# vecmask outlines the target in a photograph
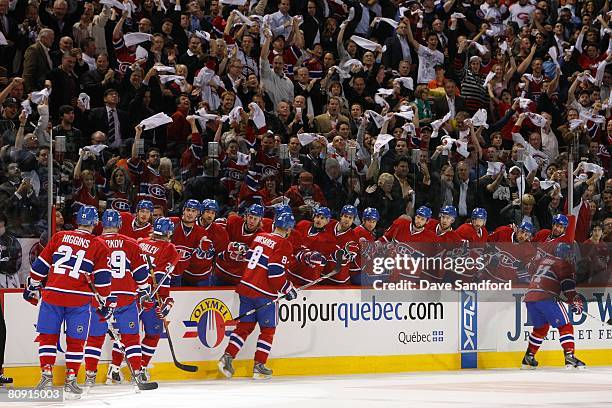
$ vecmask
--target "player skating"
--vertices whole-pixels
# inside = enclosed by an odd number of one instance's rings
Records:
[[[140,322],[139,316],[137,291],[143,293],[141,305],[145,308],[150,308],[154,305],[148,296],[150,291],[148,267],[146,263],[140,254],[140,249],[136,241],[124,235],[118,233],[122,224],[122,218],[118,211],[112,210],[106,210],[103,214],[102,219],[103,233],[101,237],[110,248],[110,265],[112,272],[112,295],[117,296],[117,306],[113,313],[129,363],[135,376],[131,381],[142,383],[141,372],[141,352],[139,332]],[[108,328],[107,321],[95,314],[93,305],[87,342],[85,349],[85,360],[86,372],[85,387],[91,387],[95,384],[97,373],[97,367]],[[122,381],[120,366],[123,354],[118,345],[114,344],[112,354],[112,361],[107,372],[107,383],[118,382]]]
[[[156,307],[143,311],[140,316],[143,323],[145,335],[141,342],[142,358],[142,371],[141,378],[145,381],[149,381],[149,363],[154,354],[163,330],[163,320],[175,302],[169,294],[170,278],[166,278],[168,271],[172,271],[179,261],[179,255],[174,245],[170,242],[175,226],[171,219],[162,216],[154,222],[152,238],[141,239],[138,243],[143,257],[148,257],[152,266],[155,279],[153,283],[154,289],[159,285],[156,298]]]
[[[566,308],[559,300],[562,292],[566,298],[567,303],[571,305],[571,309],[574,313],[581,314],[583,310],[583,302],[576,294],[575,270],[570,260],[572,253],[571,246],[566,243],[558,243],[554,251],[554,256],[540,259],[524,300],[526,304],[529,318],[535,327],[529,337],[529,345],[522,362],[522,368],[533,369],[539,366],[535,356],[549,330],[551,325],[559,330],[559,340],[564,351],[566,368],[582,368],[586,365],[574,356],[575,346],[573,331],[573,326],[570,321]]]
[[[37,330],[39,334],[39,356],[42,373],[37,389],[41,390],[52,387],[53,383],[52,369],[56,359],[57,345],[62,325],[65,324],[67,349],[65,354],[66,364],[66,376],[64,388],[67,396],[78,398],[84,391],[77,385],[76,378],[83,356],[84,345],[87,338],[90,316],[90,304],[94,295],[89,284],[90,280],[100,296],[101,304],[96,312],[108,319],[116,305],[116,297],[111,295],[111,272],[108,266],[110,253],[109,248],[102,238],[94,236],[92,232],[98,221],[98,214],[96,208],[89,206],[82,206],[77,213],[77,229],[73,231],[63,231],[55,234],[49,243],[32,265],[23,296],[28,301],[36,305],[42,291],[42,301],[39,311]],[[46,279],[45,287],[41,282]]]
[[[280,213],[275,218],[272,233],[260,233],[253,240],[248,251],[244,274],[236,290],[240,298],[240,314],[256,308],[278,297],[279,293],[285,294],[287,300],[293,300],[298,296],[292,284],[287,280],[286,268],[293,251],[287,237],[295,226],[294,217],[288,213]],[[241,319],[231,336],[224,354],[219,361],[218,366],[221,373],[230,379],[234,373],[232,362],[257,324],[261,327],[254,359],[253,378],[260,379],[271,378],[272,370],[265,366],[272,346],[277,320],[277,305],[273,304],[259,310],[255,313]]]

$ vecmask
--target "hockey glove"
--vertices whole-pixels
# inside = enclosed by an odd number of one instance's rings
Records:
[[[174,303],[174,299],[169,296],[164,299],[162,304],[156,307],[156,313],[157,317],[161,320],[165,318],[168,314]]]
[[[37,305],[40,298],[41,282],[35,280],[28,276],[23,294],[23,298],[30,303],[35,306]]]
[[[214,247],[213,242],[206,237],[203,237],[200,242],[198,249],[197,248],[196,256],[201,259],[213,259],[215,255],[215,251]]]
[[[148,289],[138,289],[137,294],[138,292],[138,297],[140,306],[142,310],[149,310],[153,308],[155,304],[153,300],[150,295],[150,288],[146,288]]]
[[[248,250],[249,249],[247,245],[243,243],[237,242],[231,242],[228,246],[227,250],[231,259],[237,261],[242,261]]]
[[[348,262],[354,262],[357,257],[360,250],[361,249],[359,244],[355,242],[350,242],[345,246],[345,250],[347,251],[347,257]]]
[[[309,251],[304,255],[304,259],[308,266],[312,267],[321,266],[325,266],[326,262],[326,260],[324,256],[320,253],[316,251]]]
[[[297,292],[295,288],[292,284],[290,284],[289,288],[285,293],[285,299],[289,301],[291,301],[297,298]]]
[[[112,315],[117,305],[117,297],[114,295],[110,295],[104,299],[103,304],[98,307],[96,311],[100,317],[104,320],[108,320]]]
[[[345,266],[348,261],[348,256],[347,252],[343,249],[337,249],[332,255],[332,259],[337,263]]]
[[[582,299],[578,297],[575,297],[572,302],[571,305],[571,310],[576,314],[583,314],[584,304]]]

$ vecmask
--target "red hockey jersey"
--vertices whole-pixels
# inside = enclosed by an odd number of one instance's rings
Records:
[[[332,256],[339,247],[336,238],[330,229],[324,228],[320,231],[314,230],[312,221],[302,220],[296,226],[295,230],[301,234],[305,250],[316,251],[322,254],[326,259],[328,265],[331,264],[335,267],[335,263]],[[290,270],[294,282],[303,284],[319,278],[325,269],[326,271],[328,266],[311,266],[303,262],[296,262],[295,268]]]
[[[89,284],[89,280],[93,283],[98,293],[103,297],[110,295],[111,291],[111,271],[109,265],[109,259],[110,251],[104,240],[86,231],[78,230],[57,232],[31,266],[30,275],[34,280],[39,281],[47,280],[42,293],[42,299],[48,303],[60,306],[81,306],[91,302],[94,295]]]
[[[180,256],[180,259],[172,274],[174,276],[183,276],[184,271],[189,268],[191,259],[195,252],[200,246],[200,241],[204,235],[204,229],[195,223],[192,227],[186,227],[179,217],[169,217],[175,225],[175,229],[171,240]]]
[[[215,271],[219,273],[220,277],[226,281],[238,284],[242,276],[245,266],[245,261],[232,259],[226,247],[222,249],[217,258],[215,267]],[[250,233],[246,231],[244,219],[240,216],[233,214],[227,218],[226,229],[228,236],[229,242],[239,242],[250,246],[251,243],[257,234],[263,231],[261,227],[254,232]]]
[[[112,276],[112,283],[111,288],[112,294],[116,295],[118,299],[117,307],[125,306],[133,302],[137,294],[136,291],[137,287],[145,288],[149,280],[149,275],[148,266],[145,260],[140,253],[140,249],[136,241],[124,235],[113,233],[104,233],[101,237],[106,243],[110,249],[110,265]]]
[[[166,190],[165,185],[167,181],[166,178],[160,175],[159,171],[154,169],[141,160],[132,158],[128,160],[128,167],[133,183],[138,187],[137,202],[144,199],[152,201],[154,205],[158,205],[165,209],[167,205]]]
[[[486,243],[488,239],[488,232],[484,226],[477,232],[471,223],[464,223],[457,229],[457,233],[462,239],[472,243]]]
[[[140,227],[136,225],[136,216],[128,212],[119,212],[122,219],[122,224],[119,233],[135,240],[142,238],[147,238],[151,236],[152,230],[152,226],[149,222],[144,226]]]
[[[253,298],[259,297],[276,298],[279,293],[285,293],[291,288],[291,284],[287,279],[286,268],[290,258],[293,253],[293,248],[287,239],[273,233],[260,233],[253,239],[248,253],[246,259],[244,275],[237,287],[237,292],[241,295]]]
[[[149,258],[153,268],[155,279],[155,286],[161,285],[159,292],[163,299],[169,295],[170,279],[170,275],[165,279],[163,278],[168,271],[172,271],[181,259],[173,243],[150,238],[146,238],[138,241],[143,259]]]
[[[573,265],[567,261],[556,257],[541,258],[535,266],[535,270],[530,284],[524,300],[526,302],[540,301],[557,297],[563,292],[571,304],[576,293],[575,271]]]

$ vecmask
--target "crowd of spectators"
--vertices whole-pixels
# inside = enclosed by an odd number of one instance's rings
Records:
[[[220,216],[258,202],[270,208],[286,201],[299,219],[310,218],[315,206],[328,206],[336,218],[344,204],[377,208],[381,216],[376,230],[379,235],[398,217],[426,204],[436,217],[442,205],[457,206],[457,224],[463,223],[475,207],[484,207],[490,215],[487,229],[528,219],[538,228],[550,228],[553,215],[572,212],[578,216],[577,240],[587,240],[594,224],[603,225],[603,241],[612,240],[612,181],[610,177],[612,54],[609,1],[404,0],[258,0],[54,0],[0,0],[0,105],[0,156],[4,176],[0,185],[0,209],[6,214],[5,229],[17,237],[37,237],[47,229],[47,195],[52,185],[64,224],[70,224],[81,204],[132,211],[140,198],[152,199],[159,214],[177,214],[186,199],[216,198],[222,209]],[[139,127],[141,121],[163,111],[172,121],[156,128]],[[568,208],[568,184],[573,182],[573,208]],[[49,160],[53,160],[53,181],[48,178]],[[570,158],[575,164],[572,175],[567,173]]]

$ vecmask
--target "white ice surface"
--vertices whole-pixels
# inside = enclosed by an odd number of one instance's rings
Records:
[[[376,375],[332,376],[320,377],[278,377],[265,381],[257,381],[243,378],[192,382],[160,382],[159,389],[136,394],[130,385],[96,386],[82,400],[65,402],[66,407],[123,407],[138,408],[161,407],[175,408],[190,407],[221,408],[245,407],[290,408],[321,408],[325,407],[376,408],[400,407],[405,408],[491,408],[495,407],[582,408],[612,408],[612,366],[578,371],[559,368],[546,368],[533,371],[507,370],[488,370]],[[28,406],[52,406],[28,404]]]

